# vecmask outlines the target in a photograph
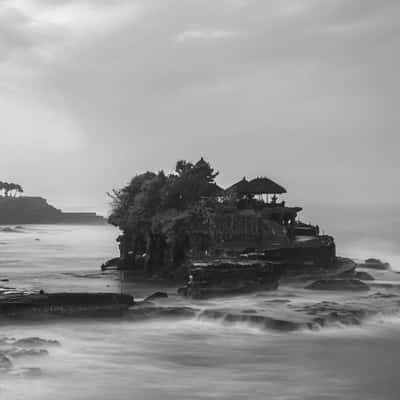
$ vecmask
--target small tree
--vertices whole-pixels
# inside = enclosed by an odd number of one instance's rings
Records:
[[[21,185],[13,183],[4,182],[0,181],[0,195],[5,197],[9,197],[11,193],[12,198],[13,197],[17,197],[18,195],[23,193],[23,189]]]
[[[16,189],[17,185],[14,183],[10,183],[9,186],[10,193],[11,197],[15,197],[16,195]]]
[[[219,173],[215,171],[208,162],[202,158],[195,164],[182,160],[177,162],[175,170],[177,175],[171,176],[169,180],[169,187],[165,197],[165,208],[175,208],[181,210],[185,209],[197,202],[204,196],[210,195],[210,191],[215,190],[215,179]]]
[[[6,182],[4,182],[3,187],[4,192],[4,196],[7,197],[9,196],[9,193],[12,187],[10,183]]]
[[[15,197],[22,194],[24,191],[21,185],[17,184],[15,184],[14,191],[14,197]]]
[[[115,190],[109,195],[112,199],[112,209],[109,222],[123,230],[123,235],[120,239],[120,248],[124,260],[131,260],[132,255],[142,251],[145,246],[147,257],[146,266],[148,273],[152,272],[153,267],[158,268],[164,264],[166,257],[171,263],[171,254],[174,262],[180,263],[190,246],[188,233],[194,226],[202,228],[204,224],[210,225],[212,218],[212,209],[207,202],[212,197],[216,190],[215,177],[219,174],[202,158],[195,164],[182,160],[176,163],[175,173],[166,176],[163,171],[158,173],[148,172],[135,176],[128,185],[119,190]]]

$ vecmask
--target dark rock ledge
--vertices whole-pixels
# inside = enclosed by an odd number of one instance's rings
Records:
[[[305,287],[307,289],[315,290],[344,291],[366,291],[370,289],[368,285],[358,279],[322,279],[316,281]]]

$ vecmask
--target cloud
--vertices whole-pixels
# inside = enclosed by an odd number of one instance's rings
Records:
[[[0,9],[0,62],[8,57],[10,53],[32,46],[32,40],[27,33],[26,26],[28,19],[23,15],[15,10],[7,8]]]
[[[335,196],[338,187],[363,201],[374,197],[362,190],[358,194],[351,190],[354,181],[361,179],[364,168],[369,167],[371,179],[382,175],[382,167],[393,178],[393,171],[398,164],[396,131],[400,124],[394,105],[400,101],[397,74],[400,65],[397,17],[400,7],[397,0],[378,2],[371,0],[273,0],[267,1],[245,0],[6,0],[0,11],[0,52],[1,112],[18,115],[24,124],[8,120],[9,144],[13,134],[22,141],[28,125],[44,139],[59,135],[77,155],[75,160],[86,173],[67,167],[71,155],[58,163],[65,168],[64,180],[79,181],[90,190],[95,202],[108,190],[123,183],[139,171],[172,166],[175,159],[208,156],[224,174],[221,183],[226,184],[243,175],[271,174],[305,196],[315,189],[313,181],[323,186],[319,194],[329,200]],[[0,157],[18,171],[19,165],[6,154]],[[6,106],[8,97],[12,99],[13,110]],[[46,181],[55,185],[49,172]],[[330,176],[328,184],[323,182],[323,176]],[[20,169],[21,176],[30,172]],[[35,112],[22,112],[31,107]],[[41,117],[35,120],[36,111]]]
[[[190,30],[179,33],[176,37],[177,42],[183,42],[195,40],[218,40],[230,38],[240,35],[240,33],[236,32],[221,30]]]
[[[102,35],[107,34],[117,27],[121,26],[127,17],[130,21],[133,16],[139,15],[141,7],[137,3],[124,0],[107,1],[73,0],[57,0],[53,1],[43,0],[4,0],[0,5],[0,61],[10,55],[17,56],[23,59],[33,57],[35,62],[42,60],[48,61],[56,57],[60,57],[65,53],[65,49],[80,45],[91,40],[95,36],[97,41]]]
[[[11,148],[13,147],[21,149],[27,152],[34,152],[37,154],[49,152],[64,153],[69,153],[81,147],[83,139],[79,128],[64,112],[59,110],[54,107],[49,107],[43,100],[39,101],[37,95],[33,99],[28,97],[26,93],[15,93],[12,95],[0,95],[0,108],[2,111],[0,115],[0,125],[2,130],[1,139],[1,143],[3,147]]]

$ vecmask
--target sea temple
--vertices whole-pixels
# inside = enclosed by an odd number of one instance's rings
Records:
[[[266,177],[258,177],[249,180],[244,178],[226,189],[219,187],[214,181],[218,174],[203,158],[194,164],[184,161],[178,161],[174,174],[167,175],[162,171],[158,173],[147,172],[133,178],[129,185],[112,193],[113,207],[110,222],[119,227],[122,233],[119,237],[120,257],[117,261],[119,267],[147,275],[178,280],[189,274],[193,282],[195,270],[199,273],[216,269],[231,277],[241,268],[256,271],[252,280],[260,281],[259,269],[280,270],[279,277],[284,271],[303,270],[315,267],[331,268],[336,262],[334,238],[319,234],[319,227],[302,223],[298,216],[302,208],[288,206],[281,196],[287,192],[285,188]],[[239,277],[244,275],[239,270]]]

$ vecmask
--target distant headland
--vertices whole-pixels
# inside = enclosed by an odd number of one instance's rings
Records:
[[[22,196],[23,190],[22,186],[17,184],[4,182],[0,182],[0,224],[4,225],[13,224],[103,224],[107,221],[102,217],[93,212],[64,212],[49,204],[46,199],[40,197]]]

